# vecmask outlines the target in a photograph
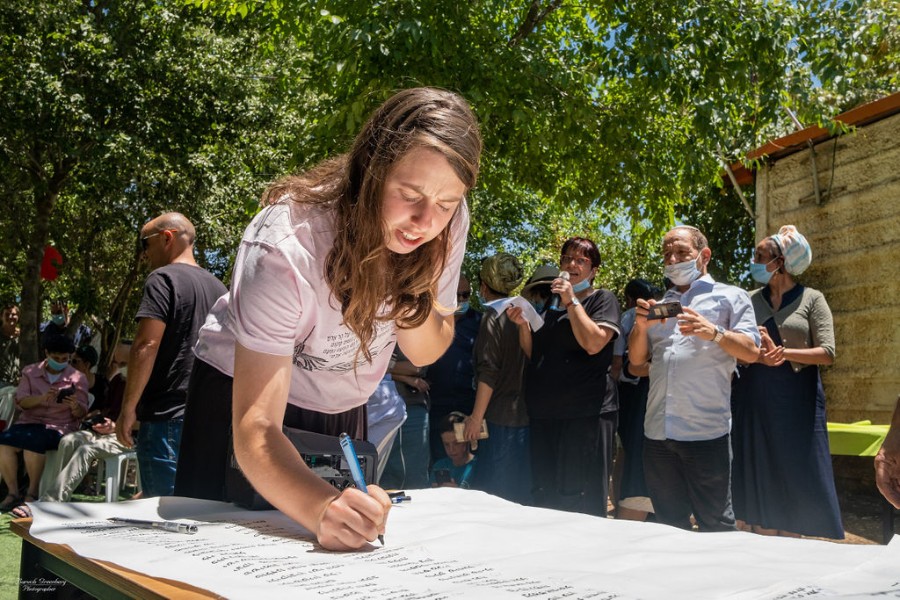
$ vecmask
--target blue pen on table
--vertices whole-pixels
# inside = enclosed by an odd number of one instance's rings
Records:
[[[190,534],[194,534],[198,532],[198,526],[191,524],[181,523],[170,521],[154,521],[113,517],[106,519],[113,523],[132,526],[141,528],[156,529],[172,532]]]
[[[394,504],[399,504],[405,501],[410,501],[412,500],[411,496],[405,495],[401,495],[403,496],[395,496],[391,497],[391,502]]]
[[[352,440],[347,433],[340,434],[340,444],[344,453],[345,458],[349,466],[356,487],[363,493],[368,494],[367,486],[365,480]],[[377,538],[383,546],[384,544],[384,536],[380,533]]]

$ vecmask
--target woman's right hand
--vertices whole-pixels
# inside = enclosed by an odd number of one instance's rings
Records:
[[[529,324],[523,313],[523,309],[521,307],[511,306],[507,308],[506,313],[509,319],[518,326]]]
[[[775,344],[768,332],[765,326],[759,326],[761,341],[757,362],[770,367],[777,367],[784,363],[784,347]]]
[[[770,367],[776,367],[781,365],[785,362],[784,355],[784,349],[782,346],[778,346],[770,351],[766,352],[761,350],[759,357],[758,362]]]
[[[328,550],[341,551],[355,550],[364,547],[379,536],[384,534],[387,517],[391,506],[390,498],[383,489],[375,485],[368,485],[366,494],[355,488],[347,488],[327,505],[320,520],[316,536],[320,544]]]

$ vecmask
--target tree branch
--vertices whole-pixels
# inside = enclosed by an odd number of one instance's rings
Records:
[[[563,0],[551,0],[542,10],[540,0],[532,0],[531,4],[525,17],[518,29],[508,43],[508,47],[512,48],[518,46],[521,42],[544,22],[551,12],[559,8]]]

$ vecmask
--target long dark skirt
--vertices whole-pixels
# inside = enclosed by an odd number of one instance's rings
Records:
[[[608,486],[616,425],[616,410],[601,415],[569,419],[530,419],[531,452],[533,485],[533,499],[536,506],[606,517],[607,509]]]
[[[230,450],[232,411],[232,378],[222,373],[202,360],[196,359],[191,374],[175,483],[175,495],[188,497],[226,501],[225,485],[227,464]],[[304,409],[288,403],[284,419],[285,426],[321,434],[338,436],[341,432],[346,432],[356,439],[366,439],[366,418],[365,405],[345,412],[332,415]]]
[[[624,459],[622,477],[619,493],[619,500],[636,497],[649,497],[644,475],[643,460],[644,424],[649,386],[649,378],[643,377],[636,384],[626,383],[618,383],[619,398],[618,431],[624,451]]]
[[[777,367],[769,367],[759,364],[739,369],[740,378],[735,380],[732,390],[733,432],[733,492],[735,517],[749,524],[812,536],[842,539],[844,535],[835,487],[827,434],[824,393],[819,380],[817,366],[808,366],[795,373],[789,363]]]

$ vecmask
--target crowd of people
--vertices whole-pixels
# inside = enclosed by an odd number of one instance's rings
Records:
[[[698,228],[676,226],[661,240],[666,289],[636,278],[625,288],[625,313],[613,292],[595,287],[602,251],[587,237],[571,237],[561,246],[558,264],[539,266],[528,278],[517,257],[502,252],[484,259],[474,285],[460,274],[470,215],[465,197],[477,181],[481,149],[479,126],[468,104],[455,93],[417,87],[392,96],[371,116],[347,153],[271,185],[239,245],[230,290],[194,261],[195,226],[179,212],[162,214],[143,225],[139,240],[152,271],[145,282],[133,341],[117,348],[110,369],[100,374],[89,331],[67,327],[68,307],[56,301],[41,340],[44,359],[32,365],[18,365],[18,309],[5,305],[0,326],[0,380],[15,387],[16,421],[0,434],[0,473],[9,490],[0,507],[27,515],[27,500],[67,501],[93,460],[136,448],[143,494],[229,500],[229,465],[234,465],[263,498],[312,532],[326,549],[357,549],[384,533],[391,502],[384,489],[450,486],[483,490],[518,503],[603,516],[612,505],[617,516],[704,531],[747,529],[765,534],[843,537],[825,429],[825,402],[817,366],[834,361],[835,343],[830,311],[822,294],[795,281],[813,259],[807,239],[790,225],[759,243],[749,272],[763,287],[751,293],[714,280],[708,270],[714,252]],[[358,439],[385,438],[383,475],[364,492],[354,488],[338,490],[310,470],[281,427]],[[894,426],[877,462],[879,485],[888,497],[900,494],[900,434]],[[18,455],[23,455],[28,486],[20,486]]]

